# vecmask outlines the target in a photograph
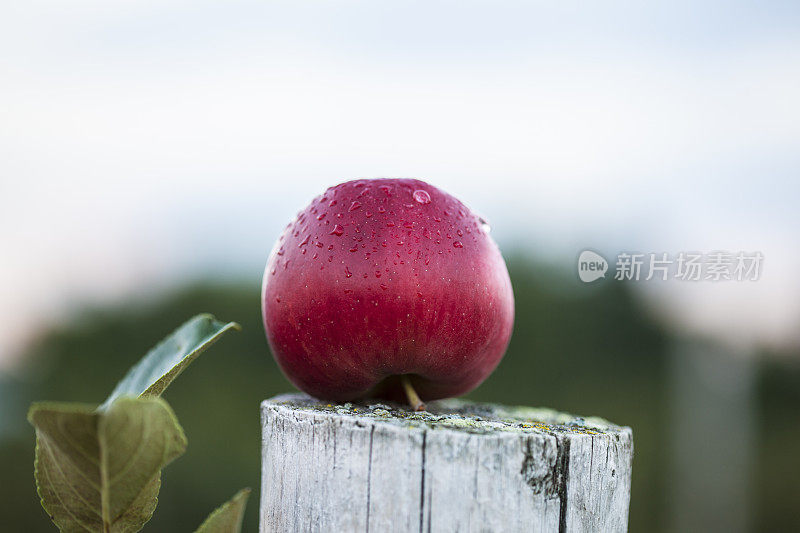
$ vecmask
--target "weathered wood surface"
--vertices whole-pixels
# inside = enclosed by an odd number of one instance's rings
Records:
[[[633,447],[631,430],[597,418],[579,418],[549,410],[447,400],[428,404],[428,412],[411,412],[395,404],[324,404],[300,394],[278,396],[262,403],[263,442],[260,532],[402,532],[625,531],[627,527]]]

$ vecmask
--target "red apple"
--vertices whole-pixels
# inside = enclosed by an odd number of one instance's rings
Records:
[[[322,400],[344,401],[367,397],[402,399],[405,390],[412,404],[420,403],[413,390],[425,401],[460,395],[474,389],[491,373],[505,353],[512,331],[514,312],[513,293],[505,262],[488,232],[488,225],[456,198],[422,181],[409,179],[361,179],[334,186],[312,201],[282,233],[269,258],[263,278],[262,312],[269,345],[284,374],[300,389]]]

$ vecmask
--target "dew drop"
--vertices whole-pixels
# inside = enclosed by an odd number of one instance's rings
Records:
[[[488,233],[492,230],[489,224],[484,218],[480,217],[479,221],[481,228],[484,232]]]
[[[298,247],[303,247],[301,246],[307,245],[310,237],[308,234],[299,244]]]
[[[356,252],[358,249],[357,245],[354,246],[348,250],[351,252]]]
[[[282,300],[278,297],[275,298],[275,299],[277,303],[280,303],[281,301]]]
[[[329,234],[332,235],[341,236],[344,232],[342,225],[336,224],[333,229]]]
[[[352,275],[353,274],[349,271],[348,267],[345,267],[345,274],[346,278],[350,278]]]
[[[453,243],[453,247],[458,248],[463,248],[463,244],[459,241],[454,241]]]
[[[337,204],[337,200],[334,199],[330,201],[329,206],[330,207],[332,207],[336,205]]]
[[[358,209],[363,205],[358,201],[353,201],[350,206],[348,210],[350,212],[354,211],[354,210]]]
[[[376,278],[380,278],[381,277],[381,273],[378,269],[376,272],[375,270],[375,276]]]
[[[317,216],[317,220],[323,220],[325,217],[327,213],[325,212],[323,212]]]
[[[385,209],[383,206],[379,206],[378,209],[379,212],[381,213],[385,213],[386,210]]]
[[[463,236],[463,231],[460,229],[458,229],[457,232],[456,232],[459,237]]]
[[[368,210],[365,214],[366,217],[368,218],[373,216],[373,213],[369,211]]]
[[[388,289],[388,286],[386,284],[382,283],[380,285],[381,289],[386,290]]]
[[[318,241],[318,242],[315,243],[316,246],[320,248],[321,248],[325,245],[323,243]]]

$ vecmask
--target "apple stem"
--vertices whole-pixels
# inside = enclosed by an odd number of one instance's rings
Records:
[[[400,377],[402,385],[405,391],[409,404],[414,411],[422,411],[426,410],[426,405],[421,400],[417,393],[413,387],[407,375],[401,375]]]

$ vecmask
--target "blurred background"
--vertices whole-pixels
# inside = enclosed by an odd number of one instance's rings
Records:
[[[204,355],[166,394],[189,437],[188,453],[165,470],[159,506],[146,531],[188,531],[241,486],[259,487],[259,400],[292,389],[271,359],[260,322],[259,278],[273,241],[295,213],[329,185],[359,177],[419,177],[455,195],[487,218],[508,262],[517,302],[516,328],[507,356],[493,375],[469,396],[481,400],[547,406],[584,415],[596,414],[633,428],[636,446],[630,515],[630,531],[788,531],[800,520],[800,214],[800,4],[793,2],[554,2],[179,1],[60,1],[0,2],[0,505],[0,529],[13,533],[53,530],[32,485],[33,430],[25,421],[27,406],[36,400],[101,402],[132,363],[187,318],[203,310],[244,325]],[[589,247],[613,263],[620,252],[758,251],[765,256],[758,281],[615,281],[611,275],[588,285],[577,280],[577,254]],[[246,530],[256,531],[258,493],[248,507]]]

